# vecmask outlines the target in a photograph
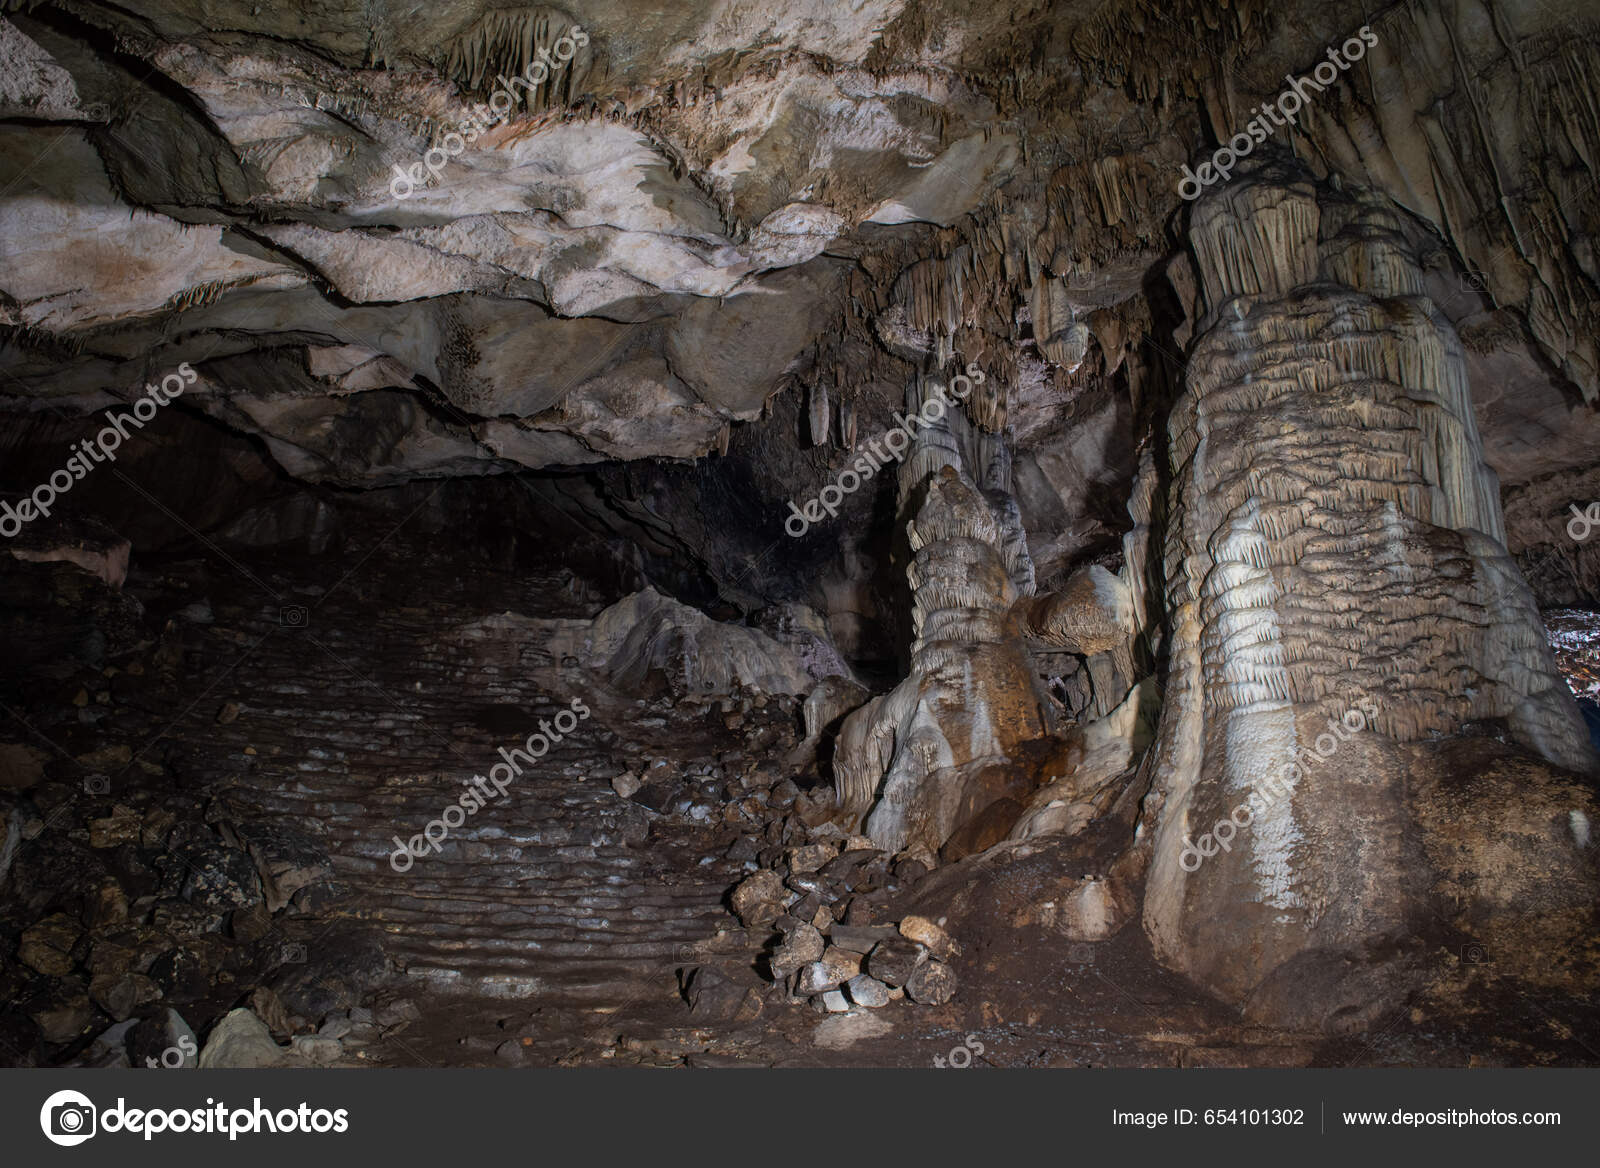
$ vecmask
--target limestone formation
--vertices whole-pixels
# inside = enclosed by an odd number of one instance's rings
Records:
[[[998,505],[976,486],[963,461],[963,448],[1000,451],[951,412],[946,420],[921,429],[900,475],[900,496],[916,510],[906,529],[913,558],[907,574],[912,586],[913,673],[890,694],[872,701],[845,720],[833,766],[840,806],[856,820],[864,820],[867,835],[885,849],[935,855],[960,825],[1000,798],[1024,794],[1033,784],[1030,776],[1013,774],[1009,761],[1019,743],[1045,736],[1052,728],[1052,715],[1034,674],[1013,608],[1020,587],[1031,591],[1032,575],[1013,512],[1006,507],[1003,456],[978,471],[995,484]]]
[[[1407,850],[1420,822],[1439,814],[1419,805],[1409,773],[1425,744],[1479,719],[1502,718],[1515,740],[1554,766],[1591,773],[1596,760],[1553,663],[1532,598],[1506,552],[1494,475],[1483,464],[1458,338],[1421,289],[1394,214],[1367,197],[1320,194],[1310,182],[1272,163],[1203,200],[1194,211],[1195,252],[1206,300],[1202,329],[1169,424],[1173,471],[1165,559],[1172,662],[1146,829],[1154,834],[1144,922],[1161,959],[1276,1021],[1286,999],[1275,995],[1309,962],[1343,963],[1348,981],[1320,985],[1318,1022],[1350,1022],[1405,992],[1424,861]],[[1541,879],[1579,880],[1593,861],[1572,846]]]

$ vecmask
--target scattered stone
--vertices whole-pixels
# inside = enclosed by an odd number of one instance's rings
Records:
[[[959,947],[944,929],[927,918],[913,915],[905,917],[899,924],[899,931],[904,937],[927,948],[934,957],[946,962],[954,955],[960,952]]]
[[[858,896],[851,899],[843,919],[845,924],[854,928],[869,927],[873,925],[874,909],[872,904],[865,896]]]
[[[299,1035],[293,1038],[291,1045],[292,1052],[311,1063],[317,1065],[328,1065],[337,1061],[343,1055],[343,1047],[338,1038],[320,1035]]]
[[[743,1024],[756,1020],[765,1005],[758,986],[739,982],[724,970],[710,966],[702,966],[692,972],[686,992],[692,1016],[702,1024],[716,1022]]]
[[[801,967],[822,958],[825,948],[821,933],[810,925],[801,924],[789,933],[785,941],[773,955],[770,964],[775,981],[782,981]]]
[[[241,707],[239,703],[230,701],[223,705],[216,715],[216,723],[220,725],[227,725],[236,721],[241,713]]]
[[[182,898],[188,903],[211,908],[230,909],[255,903],[263,898],[256,866],[245,851],[216,841],[186,847],[181,853],[185,864],[185,876],[181,888]]]
[[[56,913],[40,921],[22,933],[18,954],[21,961],[38,972],[49,976],[62,977],[71,973],[76,963],[72,955],[74,949],[82,935],[78,925],[64,913]]]
[[[891,1001],[891,990],[885,984],[863,972],[848,980],[845,987],[852,1002],[867,1008],[881,1008]]]
[[[957,984],[955,973],[949,965],[936,960],[929,960],[914,971],[905,983],[906,992],[916,1003],[938,1005],[948,1002],[954,995]]]
[[[63,1045],[76,1041],[88,1031],[94,1019],[94,1009],[80,982],[74,979],[60,985],[47,1004],[28,1014],[39,1029],[41,1037],[48,1043]]]
[[[784,778],[784,768],[775,760],[763,760],[755,763],[744,774],[741,781],[746,791],[768,790]]]
[[[28,811],[19,803],[10,803],[0,807],[0,887],[3,884],[23,841],[25,824],[29,817]]]
[[[874,848],[847,850],[829,861],[822,869],[822,875],[828,879],[851,883],[862,866],[885,854]]]
[[[821,898],[814,894],[810,894],[798,899],[789,908],[789,915],[803,921],[811,921],[823,905]]]
[[[201,1001],[210,993],[210,973],[207,963],[198,948],[186,945],[170,950],[154,959],[149,969],[149,976],[161,990],[163,996],[176,1005],[186,1005]]]
[[[815,873],[835,857],[837,849],[825,843],[814,843],[790,848],[787,854],[788,865],[792,874]]]
[[[771,924],[783,911],[783,903],[786,898],[783,882],[776,872],[762,869],[749,876],[736,887],[731,897],[732,908],[746,927],[763,927]]]
[[[127,897],[120,884],[114,879],[108,878],[96,886],[86,899],[84,914],[85,923],[91,932],[99,933],[126,926],[129,916],[129,905]]]
[[[374,1011],[373,1018],[377,1025],[388,1031],[398,1031],[422,1019],[421,1009],[411,1000],[404,997],[380,1002]]]
[[[302,890],[330,879],[334,874],[331,860],[310,836],[289,827],[253,823],[241,826],[236,830],[240,841],[255,867],[267,910],[272,913],[280,912]]]
[[[141,1006],[158,1000],[162,994],[153,979],[141,974],[128,972],[119,974],[103,974],[91,979],[88,991],[90,998],[116,1022],[128,1020]]]
[[[251,995],[250,1006],[255,1013],[264,1023],[275,1038],[290,1038],[297,1028],[293,1023],[286,1006],[274,991],[266,987],[257,987]],[[334,1033],[331,1037],[343,1037]]]
[[[899,937],[898,931],[894,925],[865,926],[835,923],[829,931],[829,942],[835,946],[859,954],[869,954],[875,945]],[[857,902],[852,900],[851,911],[855,911]]]
[[[368,926],[317,933],[315,945],[288,937],[276,947],[277,970],[266,983],[279,995],[288,1011],[319,1020],[334,1011],[348,1009],[353,1003],[365,1000],[374,990],[387,983],[394,972],[381,933]]]
[[[221,914],[204,906],[193,905],[173,898],[156,901],[151,908],[151,925],[158,931],[176,938],[191,940],[209,933],[219,920]]]
[[[897,937],[879,942],[871,951],[867,958],[866,967],[867,972],[890,987],[904,987],[915,971],[927,961],[926,951],[911,941]]]
[[[850,1008],[850,1004],[843,993],[837,989],[831,989],[821,995],[822,1001],[825,1008],[830,1014],[837,1014],[847,1012]]]
[[[906,885],[912,884],[924,877],[931,871],[930,866],[922,861],[914,858],[907,858],[901,860],[894,865],[894,874],[897,880]]]
[[[132,748],[124,743],[98,749],[76,757],[76,762],[86,770],[93,772],[117,770],[127,766],[132,761],[133,753]]]
[[[795,874],[790,876],[786,882],[788,887],[804,895],[817,897],[819,902],[835,899],[832,895],[826,882],[817,876],[808,874]]]
[[[119,846],[125,843],[138,843],[141,838],[143,818],[136,810],[117,804],[111,816],[91,820],[89,824],[90,846],[96,849],[106,849]]]
[[[641,777],[625,772],[612,779],[611,785],[616,794],[625,799],[630,799],[644,786]]]
[[[86,965],[92,975],[117,974],[130,971],[147,972],[150,964],[171,943],[165,939],[142,942],[138,931],[129,931],[96,943],[90,952]]]
[[[860,972],[860,957],[835,948],[827,950],[820,959],[804,966],[800,971],[795,992],[806,995],[822,993],[836,988]]]
[[[830,787],[812,792],[801,793],[794,801],[794,813],[801,823],[808,828],[818,827],[832,818],[837,812],[834,795]]]
[[[249,1008],[238,1008],[229,1012],[212,1030],[199,1056],[200,1069],[223,1068],[257,1068],[294,1066],[302,1062],[294,1053],[279,1047],[274,1041],[266,1025]]]

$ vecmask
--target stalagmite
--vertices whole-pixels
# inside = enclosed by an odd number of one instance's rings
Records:
[[[1160,958],[1269,1021],[1358,1027],[1415,984],[1418,939],[1412,921],[1435,878],[1406,841],[1444,829],[1441,807],[1417,800],[1416,776],[1431,772],[1437,740],[1481,719],[1503,719],[1514,739],[1556,767],[1592,772],[1596,760],[1554,667],[1532,599],[1504,549],[1496,481],[1483,459],[1455,331],[1424,295],[1395,216],[1369,195],[1333,193],[1279,163],[1259,165],[1196,205],[1192,238],[1206,303],[1201,332],[1190,355],[1185,392],[1172,410],[1166,568],[1172,663],[1146,828],[1155,837],[1143,920]],[[1313,961],[1346,971],[1320,978],[1316,993],[1289,991]],[[1528,799],[1563,798],[1556,771]],[[1565,856],[1576,890],[1581,856]]]

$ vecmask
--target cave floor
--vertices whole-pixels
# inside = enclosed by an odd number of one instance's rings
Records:
[[[604,605],[568,575],[467,570],[425,545],[393,540],[323,558],[232,557],[216,552],[137,562],[125,589],[145,605],[144,627],[160,634],[119,659],[114,685],[89,695],[106,671],[44,669],[24,701],[29,722],[64,755],[129,747],[103,798],[177,790],[231,819],[309,827],[335,870],[329,890],[280,914],[254,966],[235,968],[185,1010],[198,1029],[247,997],[251,981],[285,974],[329,1012],[401,995],[418,1009],[367,1046],[346,1045],[343,1065],[1201,1066],[1593,1064],[1600,1061],[1600,1007],[1568,1002],[1499,1001],[1488,989],[1380,1021],[1369,1033],[1336,1039],[1259,1030],[1158,966],[1136,927],[1099,946],[1065,946],[1039,929],[1018,933],[980,964],[969,960],[957,998],[941,1007],[895,1002],[881,1010],[827,1018],[767,991],[754,1018],[701,1025],[680,994],[685,971],[709,963],[749,977],[768,938],[746,933],[722,902],[745,868],[721,855],[740,832],[731,824],[649,815],[611,789],[611,778],[661,760],[684,768],[739,755],[748,744],[715,707],[632,700],[547,649],[558,621],[587,619]],[[387,860],[396,843],[438,816],[467,780],[577,697],[593,715],[460,828],[442,851],[397,874]],[[383,979],[358,976],[377,948],[392,971]]]

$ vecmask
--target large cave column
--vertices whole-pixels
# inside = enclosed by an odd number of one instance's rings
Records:
[[[1301,1019],[1288,986],[1298,981],[1310,1017],[1353,1023],[1399,986],[1392,956],[1414,945],[1436,880],[1438,823],[1417,795],[1436,743],[1469,722],[1499,718],[1525,750],[1559,767],[1589,771],[1596,763],[1550,657],[1534,603],[1505,549],[1496,481],[1483,462],[1457,336],[1427,298],[1398,219],[1371,197],[1322,191],[1287,168],[1267,164],[1195,204],[1190,234],[1206,306],[1181,395],[1169,418],[1171,477],[1165,552],[1171,670],[1144,830],[1155,833],[1143,921],[1161,960],[1269,1020]],[[1545,877],[1582,857],[1560,853]]]

